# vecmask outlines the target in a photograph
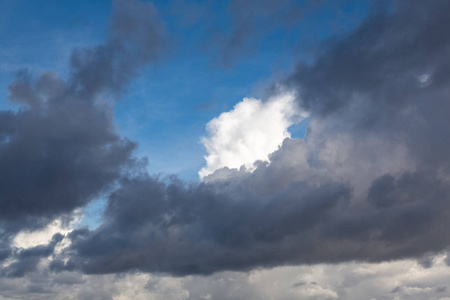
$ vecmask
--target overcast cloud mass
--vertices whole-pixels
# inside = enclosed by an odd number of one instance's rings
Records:
[[[444,299],[449,296],[450,252],[450,61],[450,1],[401,1],[368,3],[366,18],[346,32],[320,41],[313,61],[300,59],[280,76],[273,76],[260,99],[247,98],[210,118],[200,142],[206,147],[205,163],[199,171],[200,180],[185,180],[174,174],[150,174],[146,164],[153,159],[135,154],[140,144],[125,137],[115,122],[115,110],[133,87],[132,81],[149,64],[154,67],[178,51],[176,30],[171,38],[171,24],[165,23],[155,4],[133,0],[114,0],[105,41],[97,46],[73,49],[67,77],[50,71],[37,74],[21,70],[9,87],[9,99],[16,108],[0,111],[0,299],[206,299]],[[208,32],[211,46],[200,49],[205,57],[222,56],[226,64],[245,55],[247,46],[278,30],[307,26],[308,16],[336,4],[286,1],[231,1],[227,6],[231,20],[228,35]],[[95,227],[80,223],[87,208],[104,198],[103,216]],[[305,137],[292,139],[290,126],[308,120]],[[26,243],[28,233],[39,232],[40,242]],[[353,1],[343,1],[338,4],[344,7]],[[195,3],[210,10],[208,3]]]

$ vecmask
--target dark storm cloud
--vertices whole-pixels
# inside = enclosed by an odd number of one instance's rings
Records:
[[[223,270],[247,270],[258,267],[357,260],[374,262],[411,257],[422,259],[422,264],[429,266],[426,255],[446,250],[450,245],[448,230],[450,226],[450,129],[448,122],[450,106],[448,85],[450,81],[450,37],[445,30],[450,26],[450,3],[445,1],[398,1],[395,6],[376,11],[352,34],[342,40],[332,43],[313,64],[299,66],[284,84],[297,90],[299,106],[310,112],[311,123],[305,140],[286,140],[280,149],[271,155],[271,164],[259,162],[252,175],[240,170],[221,169],[209,177],[208,183],[185,184],[175,179],[165,181],[143,175],[133,179],[122,180],[120,188],[110,196],[103,224],[96,230],[81,229],[71,233],[72,246],[52,262],[53,270],[78,269],[88,273],[111,273],[132,270],[169,273],[177,275],[210,273]],[[71,258],[64,264],[64,255]]]
[[[433,91],[442,89],[447,83],[450,65],[447,58],[450,42],[445,29],[450,23],[446,17],[450,4],[445,1],[394,1],[396,12],[392,14],[377,10],[352,34],[346,39],[330,44],[329,49],[311,65],[299,65],[288,81],[294,88],[300,88],[300,100],[302,107],[310,111],[325,114],[348,108],[356,96],[364,96],[366,99],[364,104],[377,111],[367,112],[361,117],[367,118],[367,125],[371,120],[366,114],[370,113],[378,117],[384,113],[388,116],[398,113],[399,109],[408,105],[418,97],[414,95],[418,93],[422,96],[433,96]]]
[[[195,274],[206,274],[221,270],[232,269],[240,270],[258,266],[272,266],[285,263],[285,259],[297,260],[296,250],[309,248],[308,242],[312,238],[305,235],[302,240],[294,242],[289,239],[305,233],[312,234],[318,224],[339,211],[340,203],[349,197],[350,192],[346,186],[331,183],[322,185],[318,188],[303,182],[295,183],[279,194],[264,197],[236,186],[221,188],[221,192],[216,191],[216,186],[207,184],[185,185],[178,181],[166,183],[150,177],[145,177],[122,183],[122,188],[112,195],[105,213],[104,223],[96,231],[80,230],[71,233],[72,246],[69,252],[74,252],[72,258],[65,264],[56,261],[52,266],[54,270],[76,267],[88,273],[108,273],[121,272],[133,269],[149,272],[165,272],[178,275]]]
[[[130,79],[134,77],[139,67],[160,57],[165,46],[165,33],[156,11],[151,3],[143,3],[136,0],[113,0],[113,10],[106,42],[100,46],[74,51],[72,55],[69,80],[62,80],[56,73],[46,72],[34,79],[28,72],[21,72],[13,83],[9,86],[10,100],[21,107],[16,111],[0,111],[0,237],[6,238],[22,229],[33,229],[43,226],[56,217],[71,213],[76,207],[81,207],[97,196],[118,179],[124,168],[133,163],[132,154],[135,144],[119,136],[113,123],[113,102],[105,100],[117,97],[116,92],[122,91]]]
[[[4,141],[0,147],[0,164],[3,171],[0,175],[0,183],[2,209],[0,213],[3,227],[9,230],[19,230],[23,227],[41,226],[56,216],[70,211],[87,203],[100,192],[120,174],[120,167],[130,160],[130,153],[134,148],[134,144],[119,137],[116,133],[108,110],[95,103],[93,99],[81,98],[64,83],[53,74],[45,73],[35,82],[21,75],[10,87],[12,101],[30,104],[17,112],[2,112],[2,119],[8,126],[2,126]],[[38,83],[44,79],[57,87],[48,92],[39,88]],[[61,93],[52,97],[48,94],[57,91]]]
[[[257,186],[250,188],[254,181],[250,176],[239,183],[218,183],[187,186],[177,181],[168,184],[152,178],[142,178],[123,183],[121,189],[111,196],[103,224],[96,231],[78,230],[71,233],[72,247],[63,254],[72,258],[66,263],[56,259],[51,266],[54,271],[79,269],[89,274],[113,273],[134,270],[178,275],[195,274],[206,274],[226,270],[248,270],[259,267],[270,267],[288,264],[334,263],[351,260],[359,260],[375,262],[408,257],[421,257],[425,253],[441,251],[448,246],[449,240],[445,238],[450,222],[448,222],[450,187],[438,182],[430,182],[415,175],[406,174],[394,182],[388,193],[397,195],[400,200],[388,207],[374,205],[370,202],[356,206],[351,203],[352,190],[349,186],[330,182],[318,185],[301,182],[291,183],[288,188],[271,195],[262,195]],[[371,189],[372,194],[379,186],[375,185]],[[414,190],[422,190],[421,194],[415,195]]]

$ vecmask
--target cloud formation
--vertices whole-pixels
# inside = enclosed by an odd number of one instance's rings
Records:
[[[202,138],[202,143],[205,147],[207,152],[207,157],[205,155],[206,165],[199,173],[201,179],[219,169],[224,167],[233,168],[238,168],[244,165],[250,172],[253,168],[253,163],[258,160],[263,161],[268,161],[268,155],[276,150],[281,144],[284,139],[290,137],[288,127],[299,122],[306,117],[306,114],[301,112],[295,105],[293,94],[286,93],[277,96],[270,99],[265,102],[251,98],[244,98],[243,101],[235,105],[233,109],[228,112],[223,113],[209,122],[206,127],[209,136]]]
[[[253,173],[223,168],[221,182],[186,184],[175,179],[163,180],[146,175],[123,180],[119,189],[110,196],[103,225],[95,230],[82,229],[71,233],[72,246],[66,252],[70,261],[56,260],[52,263],[53,270],[76,269],[95,274],[122,272],[133,270],[181,275],[206,274],[227,270],[249,270],[254,268],[296,264],[335,263],[354,260],[375,262],[406,258],[420,258],[425,254],[446,251],[450,242],[447,238],[450,188],[449,181],[449,151],[447,118],[449,110],[447,84],[449,77],[447,58],[450,40],[441,25],[449,22],[445,12],[450,11],[449,3],[441,2],[397,2],[393,11],[387,10],[376,11],[353,34],[335,43],[313,64],[299,66],[284,84],[298,92],[298,106],[310,113],[311,121],[305,140],[285,140],[281,148],[270,155],[270,163],[259,163]],[[429,74],[429,84],[424,85],[420,78],[424,73]]]
[[[0,207],[0,248],[8,249],[12,237],[21,230],[36,230],[50,223],[56,218],[70,219],[74,209],[82,207],[108,189],[136,161],[131,155],[137,144],[119,136],[113,121],[113,106],[118,94],[135,75],[139,67],[158,58],[165,46],[165,36],[163,27],[152,4],[136,1],[117,0],[112,3],[114,7],[106,42],[96,47],[75,50],[72,55],[69,77],[66,81],[53,72],[46,72],[35,78],[23,70],[9,87],[9,99],[20,107],[15,111],[0,111]]]

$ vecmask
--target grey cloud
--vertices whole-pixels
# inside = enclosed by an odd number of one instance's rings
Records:
[[[8,125],[1,128],[6,140],[0,147],[0,163],[3,171],[1,175],[2,211],[2,225],[9,230],[18,230],[25,227],[41,226],[57,215],[67,213],[85,204],[98,194],[120,174],[120,167],[131,161],[130,154],[136,145],[117,136],[108,112],[88,99],[80,99],[62,87],[64,93],[41,103],[39,109],[25,108],[16,112],[2,112],[2,119]],[[20,77],[11,86],[11,97],[17,100],[19,85],[32,90],[33,83]],[[40,94],[35,90],[34,95]],[[19,98],[25,101],[29,99]]]
[[[140,67],[161,57],[165,45],[166,36],[164,28],[153,5],[135,0],[115,0],[113,4],[113,12],[106,42],[96,47],[75,50],[72,56],[69,79],[65,80],[50,72],[46,72],[35,78],[26,72],[20,72],[17,78],[9,87],[11,101],[21,107],[15,111],[0,111],[0,203],[0,239],[8,240],[12,235],[23,229],[32,230],[43,226],[56,217],[70,218],[69,214],[76,208],[82,207],[108,189],[121,175],[126,168],[137,163],[131,155],[136,145],[125,138],[120,137],[113,122],[113,100],[108,103],[98,97],[106,93],[112,98],[117,98],[118,94],[135,75]]]
[[[353,34],[342,40],[335,42],[312,65],[300,65],[285,83],[298,91],[298,103],[310,113],[313,120],[306,141],[310,149],[309,162],[350,181],[356,190],[364,183],[367,187],[367,199],[363,192],[352,201],[370,203],[377,212],[371,217],[371,211],[355,211],[355,218],[342,228],[337,223],[332,232],[336,237],[352,228],[353,234],[369,234],[366,229],[372,227],[371,238],[374,242],[385,239],[391,241],[392,253],[384,258],[383,249],[378,249],[369,257],[388,259],[425,254],[427,248],[433,251],[443,251],[449,243],[444,232],[448,225],[446,218],[448,212],[450,161],[448,153],[450,149],[448,124],[449,102],[448,83],[450,79],[449,66],[450,40],[445,30],[449,22],[446,16],[450,10],[449,2],[395,1],[393,12],[388,10],[375,11]],[[420,79],[425,74],[432,79],[425,85],[421,84]],[[401,155],[393,155],[396,147]]]
[[[82,275],[78,273],[72,272],[68,272],[66,273],[60,273],[57,277],[53,279],[53,282],[57,284],[68,285],[70,286],[75,285],[86,283],[86,280],[82,278]]]
[[[92,48],[76,50],[72,55],[71,62],[72,71],[71,88],[83,97],[91,97],[104,90],[121,91],[136,74],[138,68],[161,57],[166,49],[167,45],[167,39],[165,29],[153,4],[149,2],[147,3],[136,0],[114,0],[113,5],[113,13],[109,26],[109,34],[105,44]]]
[[[433,90],[442,88],[448,75],[448,63],[446,57],[449,45],[445,29],[448,21],[445,16],[449,9],[449,4],[443,1],[428,3],[421,1],[395,1],[395,13],[380,11],[374,13],[353,33],[346,38],[331,44],[328,50],[311,65],[299,65],[287,82],[299,90],[300,95],[299,100],[304,108],[317,113],[329,113],[343,108],[347,109],[357,95],[366,97],[366,105],[373,104],[370,108],[376,110],[372,113],[378,116],[386,113],[384,120],[392,114],[397,114],[399,109],[410,104],[416,94],[432,96],[433,92],[419,85],[419,77],[428,74],[434,81],[428,86]],[[369,124],[374,121],[366,113],[360,116],[360,124]]]
[[[142,274],[136,273],[116,275],[82,275],[76,272],[50,273],[43,272],[32,273],[23,278],[0,278],[0,295],[6,298],[35,299],[109,299],[118,298],[133,299],[140,298],[151,299],[262,299],[266,297],[283,300],[306,299],[322,299],[331,298],[355,300],[364,299],[368,295],[377,299],[392,299],[397,296],[403,299],[428,299],[449,297],[450,293],[445,287],[449,279],[449,270],[440,260],[432,271],[426,270],[412,261],[396,261],[384,264],[362,264],[353,262],[344,264],[334,265],[303,266],[256,270],[249,272],[222,272],[209,276],[169,277],[151,274]],[[81,285],[63,282],[57,283],[59,277],[64,278],[81,279],[85,282]],[[30,293],[37,285],[47,294]],[[306,284],[292,288],[293,284],[302,282]],[[390,292],[397,286],[402,287],[395,293]],[[419,272],[418,276],[411,276],[411,272]]]
[[[298,287],[305,286],[306,284],[306,282],[300,281],[301,282],[297,282],[292,285],[292,288],[296,288]]]
[[[27,249],[19,249],[14,252],[14,258],[17,260],[0,270],[1,276],[14,277],[21,277],[28,273],[36,270],[38,264],[42,258],[49,256],[54,252],[55,247],[64,237],[60,234],[55,234],[47,245],[40,245]]]
[[[303,259],[297,257],[298,250],[312,251],[313,246],[309,244],[318,225],[339,210],[341,200],[349,197],[349,191],[346,186],[330,183],[315,187],[303,182],[293,183],[289,188],[277,195],[262,197],[238,186],[218,188],[210,184],[186,185],[177,181],[167,183],[151,178],[141,178],[122,183],[122,187],[111,196],[105,215],[104,223],[95,231],[80,230],[71,234],[72,244],[67,254],[72,258],[62,268],[75,264],[77,268],[89,273],[108,273],[121,272],[133,269],[148,272],[165,272],[178,275],[195,274],[207,274],[222,270],[233,269],[237,270],[248,269],[259,266],[272,266],[285,263],[287,259],[295,261]]]
[[[374,205],[370,202],[356,205],[351,202],[352,193],[348,186],[329,182],[321,184],[294,182],[285,189],[270,195],[261,195],[258,190],[250,188],[246,179],[239,183],[227,182],[186,186],[179,182],[165,183],[151,178],[137,179],[122,183],[121,189],[111,196],[103,224],[96,231],[83,230],[72,232],[72,245],[67,253],[71,259],[65,264],[60,264],[58,269],[77,269],[94,274],[123,272],[133,270],[179,275],[194,274],[206,274],[226,270],[248,270],[259,267],[269,267],[288,264],[334,263],[352,260],[370,261],[374,262],[420,256],[429,252],[437,253],[449,246],[445,228],[450,225],[446,217],[448,210],[447,199],[450,194],[450,188],[440,183],[423,181],[418,187],[416,177],[424,176],[406,174],[395,181],[393,191],[401,200],[389,207]],[[415,189],[425,190],[424,195],[409,194]]]

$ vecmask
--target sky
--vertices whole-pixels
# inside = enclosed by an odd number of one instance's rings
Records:
[[[260,0],[200,1],[174,0],[168,1],[118,0],[82,1],[0,0],[0,283],[0,299],[440,299],[450,299],[450,217],[450,132],[448,118],[450,111],[450,39],[448,35],[450,4],[446,1]]]

